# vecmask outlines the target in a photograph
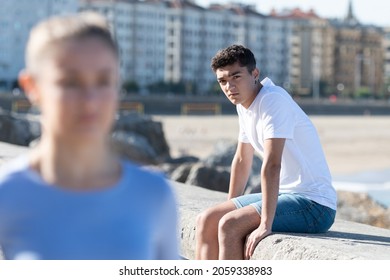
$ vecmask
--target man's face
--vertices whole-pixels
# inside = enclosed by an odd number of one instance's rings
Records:
[[[219,68],[216,71],[217,80],[222,90],[225,94],[228,99],[235,105],[240,104],[246,108],[250,108],[249,107],[255,98],[258,92],[258,86],[255,82],[258,78],[259,72],[257,68],[252,71],[252,73],[249,73],[247,67],[240,66],[238,62],[234,63],[234,64]]]

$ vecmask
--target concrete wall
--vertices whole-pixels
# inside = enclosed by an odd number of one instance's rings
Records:
[[[344,260],[360,259],[373,260],[385,259],[390,260],[390,230],[379,228],[357,223],[340,220],[336,220],[330,231],[324,234],[289,234],[275,233],[267,237],[258,244],[252,259],[265,260]],[[198,187],[172,182],[176,192],[179,206],[180,222],[180,233],[181,255],[185,258],[194,260],[195,240],[195,222],[197,214],[208,207],[213,205],[226,199],[226,193],[217,192]]]

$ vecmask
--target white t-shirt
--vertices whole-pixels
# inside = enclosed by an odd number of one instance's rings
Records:
[[[320,204],[336,210],[337,204],[337,197],[336,192],[332,185],[331,175],[325,158],[316,129],[308,117],[285,90],[281,87],[275,86],[269,78],[265,78],[262,82],[263,87],[258,94],[248,109],[246,109],[241,105],[236,106],[239,118],[239,124],[240,130],[238,140],[245,143],[250,143],[253,147],[260,155],[264,155],[264,140],[272,138],[285,138],[286,140],[282,156],[280,180],[280,193],[298,193]]]

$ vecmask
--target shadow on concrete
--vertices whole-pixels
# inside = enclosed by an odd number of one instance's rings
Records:
[[[303,236],[306,238],[327,239],[332,240],[330,239],[335,239],[349,241],[356,243],[365,244],[377,245],[384,246],[390,246],[390,237],[381,236],[365,234],[354,233],[350,233],[337,231],[333,231],[331,230],[326,233],[322,234],[309,234],[311,235],[294,234],[292,235],[299,236]]]

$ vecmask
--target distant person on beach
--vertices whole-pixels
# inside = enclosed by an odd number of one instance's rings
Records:
[[[39,23],[31,32],[26,51],[26,68],[20,75],[20,82],[32,103],[39,108],[41,113],[42,135],[39,143],[30,153],[2,166],[0,177],[0,243],[6,259],[115,259],[136,260],[159,259],[178,259],[177,218],[176,202],[173,191],[161,174],[147,170],[117,156],[110,148],[109,139],[117,108],[119,83],[119,61],[117,47],[105,19],[96,14],[89,13],[54,17]]]
[[[197,217],[196,238],[196,259],[250,259],[258,243],[273,232],[320,233],[326,232],[333,224],[336,212],[336,192],[332,185],[330,172],[315,128],[307,116],[284,89],[275,85],[268,77],[260,82],[259,77],[260,73],[252,51],[240,45],[233,45],[219,51],[212,60],[211,66],[216,75],[219,84],[226,97],[236,106],[240,128],[236,153],[232,162],[228,200],[206,210]],[[264,158],[261,170],[261,193],[243,195],[250,173],[255,150]]]

